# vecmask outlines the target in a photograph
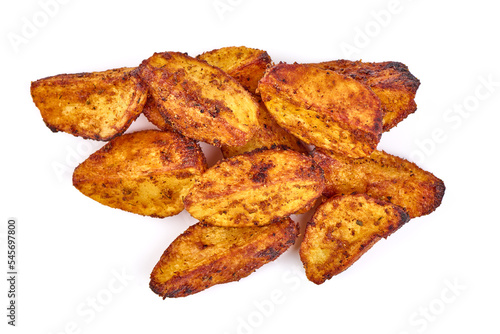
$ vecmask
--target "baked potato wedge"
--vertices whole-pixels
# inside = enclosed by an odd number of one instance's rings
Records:
[[[146,130],[120,136],[112,140],[99,150],[93,154],[76,168],[73,175],[73,184],[80,192],[102,204],[127,211],[142,215],[162,218],[178,214],[184,209],[183,200],[187,192],[194,182],[207,168],[205,158],[200,148],[195,142],[176,133],[156,130]]]
[[[394,127],[409,115],[416,111],[417,106],[414,99],[420,82],[409,70],[407,66],[399,62],[369,62],[342,60],[336,60],[313,64],[323,69],[331,70],[353,78],[368,85],[379,98],[384,112],[383,121],[383,130],[387,131]]]
[[[260,227],[219,227],[200,222],[191,226],[182,234],[173,241],[165,251],[151,273],[150,288],[157,294],[164,298],[169,297],[184,297],[199,292],[217,284],[232,282],[247,276],[265,264],[274,260],[294,244],[299,232],[298,224],[294,222],[289,218],[283,218],[273,224]]]
[[[244,47],[226,47],[210,51],[197,56],[196,58],[205,61],[209,64],[220,68],[235,79],[246,89],[254,94],[259,81],[262,77],[271,60],[267,52],[261,50]],[[171,125],[166,122],[157,107],[152,97],[147,100],[143,113],[149,121],[160,129],[171,129]]]
[[[88,139],[103,140],[109,140],[125,132],[132,122],[139,116],[146,101],[147,87],[141,81],[133,68],[120,68],[101,72],[70,74],[62,74],[37,80],[31,83],[31,95],[36,106],[40,111],[42,118],[47,126],[54,132],[62,131]]]
[[[281,63],[270,68],[259,82],[258,90],[267,108],[278,124],[306,143],[332,150],[355,158],[369,155],[376,147],[380,139],[382,131],[382,111],[379,98],[364,84],[346,76],[310,65]]]
[[[250,92],[255,94],[259,81],[263,76],[267,68],[271,63],[271,59],[267,52],[262,50],[242,46],[238,47],[225,47],[206,52],[196,57],[205,61],[211,65],[221,68],[223,70],[237,81]]]
[[[441,203],[445,190],[444,182],[431,173],[423,170],[416,165],[404,159],[376,149],[369,157],[354,159],[343,156],[321,149],[315,149],[311,154],[314,160],[324,171],[326,185],[324,195],[330,197],[355,192],[364,193],[372,197],[395,204],[405,209],[411,218],[427,215],[435,210]]]
[[[195,218],[212,225],[234,227],[255,225],[260,226],[268,224],[296,212],[310,204],[321,195],[324,187],[323,175],[321,169],[314,163],[310,157],[291,150],[278,148],[267,150],[257,150],[220,161],[205,172],[195,183],[184,200],[186,210]]]
[[[392,204],[371,198],[363,194],[357,194],[330,198],[318,207],[311,220],[306,226],[305,235],[300,247],[300,257],[305,268],[307,279],[319,285],[350,267],[357,260],[381,238],[386,238],[409,220],[408,216],[402,208]]]
[[[163,117],[172,124],[173,129],[190,138],[218,146],[223,144],[236,146],[245,144],[252,136],[257,124],[258,105],[250,93],[245,90],[236,80],[220,69],[210,65],[206,62],[178,52],[164,52],[155,54],[142,62],[138,69],[139,76],[147,84],[159,110]]]

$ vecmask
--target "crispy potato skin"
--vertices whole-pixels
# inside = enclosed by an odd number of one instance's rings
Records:
[[[247,226],[268,224],[282,217],[287,216],[309,205],[320,196],[324,188],[322,170],[314,163],[310,157],[291,150],[277,149],[258,150],[240,155],[221,161],[206,171],[196,182],[184,200],[186,210],[195,218],[216,226]]]
[[[140,114],[146,101],[147,87],[141,82],[133,68],[120,68],[101,72],[70,74],[63,74],[41,79],[31,83],[31,94],[34,102],[39,110],[46,125],[54,132],[63,131],[73,135],[96,140],[109,140],[123,133]]]
[[[251,93],[255,93],[260,79],[262,78],[266,70],[271,63],[271,59],[266,51],[241,46],[239,47],[226,47],[209,51],[197,56],[197,58],[205,61],[211,65],[221,68],[223,70],[237,81]]]
[[[332,71],[325,70],[312,66],[301,64],[289,64],[281,63],[270,68],[259,83],[259,92],[267,108],[278,124],[305,142],[313,145],[342,153],[352,157],[360,157],[368,155],[375,149],[380,139],[382,131],[382,111],[379,99],[366,85],[355,80]]]
[[[261,50],[243,47],[226,47],[209,51],[197,56],[196,58],[204,61],[213,66],[218,67],[232,77],[248,91],[254,93],[257,88],[258,82],[262,77],[272,60],[266,52]],[[259,103],[259,117],[258,115],[259,126],[253,138],[246,144],[236,148],[232,154],[224,155],[226,157],[246,152],[265,146],[278,145],[285,144],[281,142],[272,142],[274,138],[281,138],[283,142],[288,137],[290,142],[288,146],[292,148],[304,146],[295,144],[297,140],[287,132],[276,124],[269,115],[265,108]],[[152,97],[147,100],[143,112],[147,119],[161,130],[172,130],[172,125],[164,119],[157,107]],[[225,151],[232,151],[231,146],[223,146],[222,149],[224,154],[225,147],[229,148]],[[256,100],[261,98],[255,95]],[[265,142],[265,145],[259,144]]]
[[[104,205],[143,215],[161,218],[177,214],[184,209],[183,200],[187,192],[194,182],[207,168],[205,158],[199,146],[193,141],[173,132],[165,132],[153,130],[146,130],[120,136],[112,140],[92,155],[75,169],[73,176],[73,184],[80,192]]]
[[[150,287],[157,294],[164,298],[169,297],[184,297],[201,291],[215,285],[239,280],[247,276],[265,264],[274,260],[294,244],[299,232],[299,226],[289,218],[284,218],[275,223],[260,227],[217,227],[200,222],[188,228],[185,232],[175,239],[165,251],[151,273]]]
[[[305,268],[307,278],[316,284],[320,284],[350,267],[357,260],[381,238],[386,238],[408,221],[409,217],[403,209],[392,204],[375,199],[363,194],[358,194],[330,198],[319,207],[306,227],[305,234],[300,249],[300,256]]]
[[[409,115],[416,111],[417,106],[414,99],[420,82],[409,70],[407,66],[399,62],[369,62],[342,60],[331,61],[313,64],[323,69],[332,70],[364,83],[368,85],[379,98],[384,111],[383,124],[383,130],[387,131],[394,127]]]
[[[165,120],[171,123],[173,128],[187,137],[219,146],[223,144],[232,145],[244,145],[252,136],[257,124],[258,104],[251,95],[235,80],[219,68],[210,65],[204,61],[176,52],[156,53],[151,57],[143,61],[138,70],[141,79],[147,84],[159,110]]]
[[[434,211],[441,203],[445,190],[444,182],[431,173],[423,170],[413,163],[406,160],[379,150],[374,151],[369,157],[358,159],[352,159],[321,149],[316,149],[311,153],[314,160],[324,171],[326,183],[324,195],[328,197],[355,192],[364,193],[372,197],[392,203],[404,208],[412,218],[426,215]]]

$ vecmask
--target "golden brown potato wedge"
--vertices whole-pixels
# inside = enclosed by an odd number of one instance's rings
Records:
[[[304,238],[300,247],[300,256],[305,268],[307,278],[318,285],[345,270],[356,261],[381,238],[386,238],[408,221],[408,216],[403,209],[392,204],[371,198],[363,194],[358,194],[330,198],[319,207],[306,227]]]
[[[120,68],[101,72],[70,74],[63,74],[41,79],[31,83],[31,93],[34,103],[40,111],[43,119],[47,126],[54,132],[61,131],[86,138],[101,140],[109,140],[124,132],[140,114],[147,97],[147,87],[141,82],[133,68]]]
[[[200,222],[188,228],[185,232],[175,239],[165,251],[151,273],[150,288],[161,297],[184,297],[201,291],[215,285],[239,280],[247,276],[265,264],[274,260],[287,250],[295,241],[299,232],[298,224],[288,218],[284,218],[275,223],[260,227],[217,227]]]
[[[368,155],[375,149],[380,139],[382,131],[382,111],[378,97],[364,84],[353,79],[334,72],[307,65],[282,63],[272,67],[260,81],[258,89],[267,108],[278,124],[306,143],[343,153],[351,157],[360,157]]]
[[[166,132],[154,130],[148,130],[125,134],[114,139],[92,155],[75,169],[73,176],[73,185],[85,195],[105,205],[146,216],[159,217],[165,217],[175,215],[184,210],[183,199],[194,182],[207,168],[205,158],[199,146],[193,141],[173,132]]]
[[[245,144],[252,136],[257,124],[258,104],[251,95],[234,79],[220,69],[205,62],[178,52],[165,52],[163,53],[156,53],[151,57],[143,61],[138,70],[141,79],[147,84],[160,112],[165,119],[172,124],[173,128],[189,138],[206,142],[218,146],[223,144],[236,146]]]
[[[226,47],[210,51],[197,56],[197,58],[205,61],[213,66],[219,67],[236,80],[251,93],[255,93],[258,85],[258,81],[262,78],[267,68],[271,63],[271,59],[266,51],[240,46],[242,47]]]
[[[256,149],[264,148],[283,147],[287,147],[295,151],[302,153],[307,153],[307,150],[300,140],[278,125],[274,119],[269,113],[265,105],[261,102],[259,105],[259,114],[258,119],[259,125],[252,138],[243,146],[231,146],[223,145],[221,149],[223,156],[226,158],[252,151]]]
[[[324,187],[322,171],[317,166],[310,157],[291,150],[272,149],[270,150],[258,150],[221,161],[206,171],[196,182],[184,200],[186,210],[195,218],[213,225],[224,226],[247,226],[268,224],[282,217],[290,215],[307,206],[321,195]]]
[[[435,210],[441,203],[445,188],[444,182],[431,173],[423,170],[413,163],[393,155],[377,150],[368,157],[359,159],[353,159],[320,149],[315,149],[312,153],[312,157],[323,170],[325,174],[326,185],[324,195],[328,197],[355,192],[364,193],[372,197],[393,203],[405,209],[412,218],[428,214]]]
[[[262,77],[271,60],[267,52],[261,50],[244,47],[226,47],[203,53],[195,58],[205,61],[209,64],[220,68],[235,79],[246,89],[250,92],[254,93],[257,87],[258,82]],[[166,122],[157,107],[152,96],[147,101],[143,112],[150,122],[157,126],[160,129],[171,129],[171,125]]]
[[[388,131],[416,110],[415,95],[420,83],[418,79],[410,73],[407,66],[399,62],[369,62],[342,60],[331,61],[314,64],[319,67],[328,70],[332,70],[351,77],[368,85],[379,98],[384,112],[383,123],[383,130]]]

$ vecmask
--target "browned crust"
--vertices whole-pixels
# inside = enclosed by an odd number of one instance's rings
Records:
[[[329,151],[317,148],[311,154],[314,160],[324,171],[326,185],[323,195],[329,197],[356,192],[364,193],[372,197],[387,201],[402,207],[408,212],[411,218],[427,215],[434,211],[441,204],[445,191],[444,182],[431,173],[420,168],[416,164],[399,157],[377,150],[367,157],[358,159],[344,157]]]
[[[421,82],[409,71],[408,66],[400,62],[391,61],[381,62],[368,62],[344,60],[335,60],[315,64],[323,68],[332,70],[349,76],[357,80],[362,81],[371,86],[376,86],[382,88],[392,88],[395,86],[404,86],[415,94]]]
[[[342,60],[336,60],[313,64],[313,65],[349,76],[368,85],[381,100],[385,115],[384,120],[384,131],[388,131],[412,113],[416,111],[417,106],[414,100],[420,81],[411,73],[406,65],[400,62],[389,61],[383,62],[369,62]]]
[[[299,232],[299,226],[289,218],[285,218],[274,224],[262,227],[231,228],[223,227],[216,227],[200,222],[190,227],[182,234],[173,241],[165,251],[151,273],[150,289],[163,298],[184,297],[204,290],[214,285],[237,281],[247,276],[265,264],[274,260],[294,244]],[[202,253],[205,245],[193,250],[189,248],[186,254],[179,252],[180,245],[188,243],[196,244],[199,234],[209,235],[220,229],[235,229],[246,239],[244,244],[235,247],[232,243],[224,240],[216,240],[224,246],[220,253],[210,259],[206,264],[180,271],[166,281],[162,281],[161,276],[162,272],[167,270],[170,265],[179,261],[184,257],[190,258],[189,250]]]
[[[336,139],[340,142],[347,141],[364,145],[366,146],[358,149],[364,152],[349,152],[344,149],[339,151],[355,156],[368,154],[375,149],[381,137],[383,115],[379,99],[366,84],[335,72],[321,69],[316,66],[301,64],[293,64],[279,63],[269,69],[259,83],[259,92],[266,105],[278,124],[308,143],[318,146],[327,147],[310,136],[310,130],[302,129],[301,122],[295,125],[281,121],[277,111],[269,108],[268,103],[274,97],[278,97],[293,105],[307,110],[314,111],[317,119],[323,122],[333,122],[348,133],[348,138]],[[356,94],[350,92],[349,99],[343,95],[335,96],[331,94],[338,81],[356,90]],[[328,131],[327,126],[323,129],[318,127],[315,131]],[[340,148],[335,145],[327,148],[338,150]],[[313,80],[309,78],[319,78],[319,80]]]
[[[250,92],[254,93],[260,80],[269,64],[271,63],[271,59],[266,51],[244,47],[226,47],[209,51],[197,56],[196,58],[205,61],[209,64],[220,68],[236,80],[246,89]],[[169,120],[164,118],[160,112],[154,99],[149,93],[148,98],[143,110],[143,113],[150,122],[162,130],[172,130],[172,125]]]
[[[231,110],[224,100],[218,100],[205,97],[200,93],[203,88],[212,89],[216,91],[226,91],[230,89],[240,97],[241,103],[247,104],[256,117],[258,107],[256,102],[253,98],[236,80],[220,69],[209,64],[205,61],[190,57],[185,54],[177,52],[163,52],[155,54],[142,62],[138,69],[141,79],[148,84],[150,92],[156,102],[157,108],[166,121],[172,124],[173,128],[189,138],[209,143],[216,146],[224,144],[233,145],[243,145],[250,139],[257,124],[257,120],[252,121],[250,116],[246,129],[242,131],[242,124],[231,118],[238,110]],[[187,72],[187,68],[183,67],[178,61],[199,65],[212,72],[212,76],[207,75],[202,82],[195,82]],[[171,64],[171,68],[166,66],[154,67],[153,62],[162,61],[166,64]]]
[[[309,73],[313,73],[317,70],[312,66],[301,64],[291,64],[281,63],[272,67],[267,71],[266,75],[261,81],[261,83],[273,86],[277,94],[282,93],[287,94],[292,101],[294,93],[290,88],[299,88],[298,81]],[[331,109],[330,113],[339,123],[345,129],[355,132],[355,137],[363,140],[378,141],[380,136],[381,128],[382,115],[378,114],[369,124],[364,124],[358,120],[354,123],[347,120],[344,114],[345,110],[344,106],[340,106]],[[348,76],[335,75],[336,73],[331,73],[325,70],[320,69],[317,73],[324,74],[328,73],[331,77],[332,83],[336,80],[350,80]],[[366,84],[360,83],[360,86],[364,86],[364,91],[367,95],[371,95],[376,102],[378,100]],[[305,107],[310,108],[319,107],[322,102],[317,102],[319,105],[315,105],[315,101]],[[351,96],[351,103],[359,97]],[[279,83],[283,83],[290,87],[285,87]],[[379,108],[375,104],[374,109]]]

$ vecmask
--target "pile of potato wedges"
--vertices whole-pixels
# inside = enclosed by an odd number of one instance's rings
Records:
[[[141,215],[162,218],[175,215],[185,210],[198,220],[168,246],[151,273],[150,288],[161,297],[183,297],[199,292],[214,285],[239,280],[280,256],[296,242],[301,229],[289,216],[315,210],[306,225],[299,252],[308,280],[320,284],[348,268],[377,241],[390,235],[411,219],[431,213],[441,204],[445,189],[443,181],[409,161],[377,149],[381,136],[416,110],[415,95],[420,83],[404,64],[397,62],[373,63],[343,60],[301,64],[274,63],[266,51],[245,47],[224,47],[192,57],[180,52],[155,53],[136,67],[113,69],[101,72],[56,75],[31,82],[31,94],[45,124],[54,132],[62,131],[82,138],[107,141],[103,147],[91,155],[74,170],[73,185],[83,194],[104,205]],[[199,141],[220,147],[224,158],[209,167]],[[129,126],[141,113],[159,129],[125,133]]]

